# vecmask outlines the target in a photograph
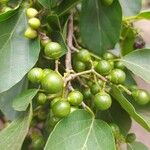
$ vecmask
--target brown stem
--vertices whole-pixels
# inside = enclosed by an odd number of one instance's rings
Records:
[[[71,69],[72,71],[72,66],[71,62],[72,64],[71,59],[71,51],[70,46],[72,46],[73,39],[72,41],[73,37],[73,14],[71,14],[69,19],[68,30],[67,45],[68,43],[68,51],[66,55],[66,61],[65,59],[66,67],[66,72],[70,72]]]

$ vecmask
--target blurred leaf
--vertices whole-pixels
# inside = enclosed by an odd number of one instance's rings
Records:
[[[30,103],[31,103],[32,99],[34,98],[38,91],[38,89],[28,89],[24,91],[13,100],[13,108],[17,111],[25,111]]]
[[[134,104],[134,99],[133,101],[129,101],[129,99],[126,99],[126,98],[117,87],[113,85],[112,87],[112,91],[111,93],[114,98],[115,99],[116,99],[125,111],[137,122],[146,129],[150,132],[150,105],[143,107],[144,106],[140,106],[135,103]]]
[[[83,110],[79,110],[72,113],[67,117],[62,120],[56,125],[54,129],[51,133],[49,137],[45,147],[44,150],[60,150],[60,146],[62,150],[82,150],[86,149],[91,150],[101,150],[99,149],[106,150],[115,150],[115,143],[111,130],[108,125],[104,122],[103,121],[94,119],[89,113]]]
[[[25,75],[35,64],[37,62],[40,50],[40,44],[38,40],[30,40],[24,37],[24,33],[26,28],[28,26],[26,17],[25,10],[21,10],[16,12],[13,16],[2,22],[1,20],[0,25],[0,29],[1,27],[0,33],[1,37],[0,38],[0,58],[1,56],[0,63],[0,89],[0,93],[5,91],[9,89],[21,80]]]
[[[142,0],[131,0],[133,1],[129,0],[119,0],[123,10],[123,15],[126,16],[132,16],[137,15],[140,11],[142,7]]]
[[[0,22],[1,22],[9,18],[10,17],[11,17],[15,14],[19,7],[18,5],[17,7],[13,9],[6,12],[0,14]]]
[[[44,7],[48,9],[51,9],[52,1],[53,0],[38,0],[40,4]]]
[[[80,1],[82,0],[63,0],[58,6],[56,10],[56,12],[58,15],[62,15],[69,11],[72,7],[73,7]]]
[[[47,17],[47,21],[50,27],[55,31],[61,31],[62,30],[61,27],[60,21],[58,15],[51,15]]]
[[[6,118],[6,119],[11,120],[13,120],[20,114],[18,113],[13,109],[12,105],[13,99],[25,89],[27,88],[27,83],[26,79],[22,79],[21,81],[7,91],[4,92],[0,94],[0,109],[3,113]]]
[[[24,140],[28,132],[30,123],[32,116],[32,108],[29,108],[31,109],[27,112],[29,113],[25,113],[15,120],[9,125],[1,131],[0,132],[0,148],[4,150],[20,150],[22,146]]]
[[[150,83],[150,64],[149,66],[150,62],[150,49],[140,49],[142,50],[137,50],[130,53],[124,56],[121,60],[128,69],[132,71],[132,72],[138,76],[142,77],[141,78],[149,83]]]
[[[143,143],[139,142],[135,142],[133,143],[128,143],[127,146],[127,150],[149,150]]]
[[[133,73],[129,70],[127,69],[125,69],[126,77],[125,85],[128,86],[133,85],[137,85],[136,81],[135,81]]]
[[[81,19],[80,23],[80,27],[81,35],[83,42],[88,49],[95,53],[100,55],[101,54],[106,50],[108,49],[112,49],[118,41],[119,39],[121,27],[122,15],[121,8],[119,3],[118,0],[115,0],[112,5],[108,6],[104,6],[100,0],[83,0],[82,3]]]

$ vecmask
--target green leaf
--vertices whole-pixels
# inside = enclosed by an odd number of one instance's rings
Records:
[[[58,15],[62,15],[66,13],[80,1],[82,0],[63,0],[58,6],[58,7],[56,11],[56,12]]]
[[[126,16],[133,16],[139,13],[142,7],[142,0],[137,0],[133,1],[129,0],[119,0],[123,10],[123,15]]]
[[[139,142],[135,142],[133,143],[128,143],[127,146],[127,150],[149,150],[143,143]]]
[[[72,113],[67,117],[62,120],[57,124],[52,132],[49,137],[45,147],[44,150],[60,150],[61,147],[61,150],[86,150],[84,149],[93,150],[101,150],[115,150],[115,143],[111,130],[108,125],[104,122],[103,121],[94,119],[89,113],[83,110],[79,110]]]
[[[1,149],[6,150],[20,150],[24,140],[28,132],[30,123],[32,116],[32,108],[30,108],[29,112],[24,114],[25,115],[22,115],[11,123],[8,127],[4,128],[0,133],[0,145]]]
[[[113,123],[112,122],[117,124],[119,126],[121,133],[125,136],[127,135],[129,130],[130,130],[132,121],[131,120],[131,119],[128,113],[123,109],[122,108],[118,103],[114,100],[112,105],[110,109],[105,111],[99,111],[98,114],[98,118],[100,118],[109,123]]]
[[[134,104],[134,100],[130,101],[128,100],[130,99],[126,99],[126,98],[117,87],[113,85],[112,87],[112,91],[111,93],[113,97],[117,100],[124,110],[126,110],[127,113],[137,122],[143,127],[149,131],[150,131],[150,105],[149,105],[145,107],[139,106],[135,103]]]
[[[123,25],[122,27],[122,31],[121,35],[122,39],[120,42],[121,49],[121,53],[123,56],[133,51],[134,49],[134,45],[136,36],[137,36],[135,32],[136,31],[134,31],[132,26]]]
[[[133,85],[137,85],[137,84],[131,71],[127,69],[124,70],[126,74],[126,78],[125,85],[128,86]]]
[[[9,120],[13,120],[20,114],[18,113],[13,109],[12,105],[13,99],[25,89],[27,88],[27,81],[26,79],[22,79],[22,80],[10,89],[9,90],[4,92],[0,94],[0,109],[3,113],[5,117]]]
[[[6,12],[0,14],[0,22],[4,21],[5,20],[14,15],[14,12],[15,14],[19,7],[18,5],[17,7],[13,9]]]
[[[6,91],[20,81],[25,75],[35,64],[38,59],[39,54],[40,50],[40,44],[38,40],[30,40],[24,37],[24,33],[28,25],[27,26],[27,21],[26,17],[25,10],[22,10],[18,11],[12,16],[6,20],[2,22],[0,22],[0,49],[0,71],[0,93]]]
[[[47,17],[47,21],[50,27],[55,31],[60,31],[61,33],[61,26],[60,21],[58,15],[54,15],[56,14],[52,15],[51,15]]]
[[[31,103],[32,99],[34,98],[38,91],[38,89],[26,89],[28,90],[24,91],[13,100],[13,108],[17,111],[25,111],[30,103]]]
[[[147,11],[143,11],[136,16],[136,19],[150,19],[150,10],[145,10]]]
[[[121,60],[127,68],[133,72],[135,74],[139,76],[144,80],[150,83],[150,64],[149,66],[150,62],[150,49],[140,49],[142,50],[137,50],[130,53],[124,56]]]
[[[51,9],[51,5],[52,1],[51,3],[52,0],[38,0],[40,4],[44,7],[48,9]]]
[[[100,0],[83,0],[82,5],[81,17],[80,26],[81,36],[84,44],[88,49],[97,54],[102,54],[105,50],[113,48],[118,41],[119,39],[121,27],[122,15],[121,8],[119,3],[118,0],[115,0],[111,6],[104,6]]]

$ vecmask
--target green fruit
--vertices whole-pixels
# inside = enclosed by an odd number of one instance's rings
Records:
[[[111,60],[115,58],[114,55],[108,52],[107,52],[103,54],[103,58],[106,60]]]
[[[45,120],[47,118],[47,114],[45,110],[41,109],[40,109],[37,114],[38,119],[41,120]]]
[[[47,100],[47,96],[43,93],[38,93],[37,100],[38,104],[40,105],[44,105],[45,104]]]
[[[117,124],[113,123],[108,124],[110,125],[113,135],[116,137],[120,134],[120,130]]]
[[[53,114],[57,117],[60,117],[61,118],[66,116],[70,114],[70,108],[71,110],[69,102],[65,101],[59,101],[57,102],[53,105],[52,110]]]
[[[76,107],[71,106],[70,113],[74,112],[75,111],[79,109]]]
[[[34,68],[30,70],[28,74],[28,78],[30,82],[31,81],[33,83],[40,83],[43,77],[43,70],[40,68]]]
[[[99,74],[103,75],[107,75],[111,72],[112,68],[111,64],[107,61],[105,60],[100,60],[102,61],[98,62],[97,67],[96,65],[95,69]]]
[[[49,42],[50,44],[51,40],[51,38],[50,40],[48,37],[44,39],[41,39],[41,43],[44,48]]]
[[[46,56],[52,59],[57,59],[61,57],[62,56],[62,52],[63,52],[62,48],[60,44],[56,42],[52,42],[48,43],[45,47],[44,51]]]
[[[110,108],[112,103],[112,99],[111,99],[110,95],[105,92],[101,92],[97,94],[96,94],[94,98],[94,102],[96,107],[98,108],[96,109],[102,110],[106,110]]]
[[[92,59],[91,58],[90,54],[88,50],[83,49],[81,50],[77,53],[77,59],[80,61],[84,62],[88,62]]]
[[[36,138],[32,139],[32,149],[35,150],[40,150],[44,148],[45,142],[43,136],[42,138],[42,134],[41,136],[37,136]]]
[[[37,31],[29,27],[28,27],[24,34],[25,37],[30,39],[34,39],[38,36]]]
[[[54,71],[50,69],[43,69],[43,78],[48,74]]]
[[[83,100],[83,96],[81,92],[77,91],[73,91],[69,93],[68,98],[68,102],[72,105],[77,106],[81,104]]]
[[[114,67],[119,69],[123,70],[125,67],[123,63],[124,62],[118,61],[116,63],[115,61]]]
[[[107,6],[110,6],[113,2],[115,0],[102,0],[102,3]]]
[[[136,135],[133,133],[129,133],[126,137],[126,142],[129,143],[133,143],[136,139]]]
[[[29,24],[31,28],[36,29],[38,29],[40,27],[41,23],[39,19],[37,18],[32,18],[28,20],[28,24]]]
[[[83,92],[84,98],[84,99],[88,99],[91,98],[92,95],[91,92],[90,88],[86,88],[86,90],[85,88]]]
[[[76,73],[77,72],[81,72],[86,70],[86,66],[85,63],[81,62],[82,61],[77,61],[74,65]]]
[[[55,94],[61,92],[63,90],[64,82],[61,76],[62,75],[60,75],[56,72],[52,71],[54,72],[52,72],[48,74],[43,78],[41,82],[42,88],[46,91],[51,94]]]
[[[145,105],[149,103],[150,101],[150,96],[148,92],[144,90],[138,89],[140,90],[134,90],[132,93],[132,95],[136,102],[140,105]]]
[[[123,84],[124,83],[126,79],[126,75],[125,72],[119,69],[116,69],[112,70],[112,71],[108,77],[108,79],[111,79],[109,80],[115,84]]]
[[[61,97],[57,97],[52,100],[50,106],[51,104],[51,108],[52,108],[54,104],[62,99]]]
[[[32,8],[28,8],[26,12],[27,17],[31,18],[35,17],[38,13],[38,11],[36,9]]]
[[[92,94],[94,94],[94,95],[98,93],[99,91],[100,93],[101,87],[97,84],[93,84],[90,88]]]

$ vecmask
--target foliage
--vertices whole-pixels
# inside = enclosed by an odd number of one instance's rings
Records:
[[[148,149],[145,145],[136,141],[135,133],[129,133],[133,119],[150,133],[150,96],[147,90],[139,89],[133,76],[138,76],[149,83],[150,81],[149,71],[150,55],[150,49],[145,47],[145,43],[141,36],[139,31],[134,26],[134,22],[141,19],[150,19],[150,11],[140,11],[143,4],[141,0],[132,1],[128,0],[34,0],[1,0],[0,5],[0,82],[0,119],[5,127],[0,132],[0,148],[7,150],[33,149],[56,150],[76,150],[80,149],[99,150],[111,150],[120,149],[122,144],[127,144],[127,149],[144,150]]]

